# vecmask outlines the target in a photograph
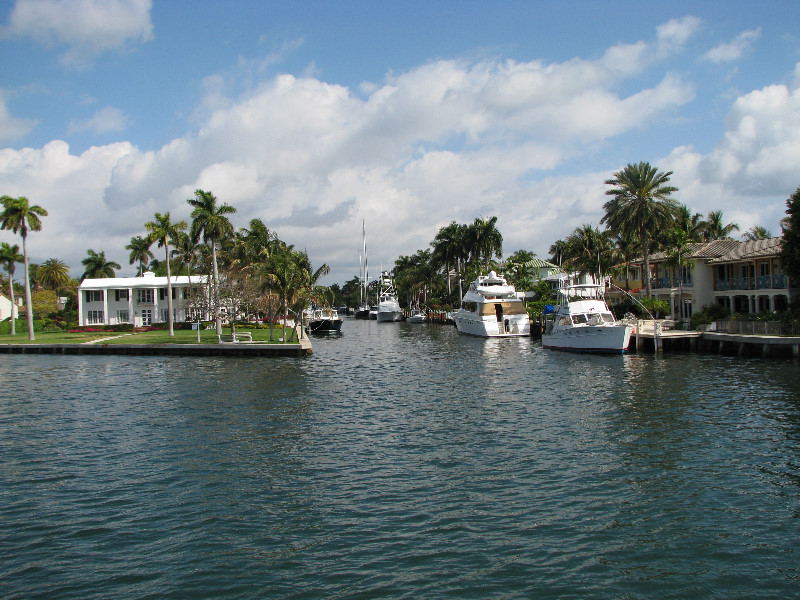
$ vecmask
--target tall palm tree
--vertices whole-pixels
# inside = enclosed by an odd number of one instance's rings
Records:
[[[468,226],[454,222],[440,229],[432,243],[432,253],[431,258],[434,268],[444,268],[447,280],[448,297],[452,293],[450,279],[450,267],[456,267],[456,271],[459,281],[459,303],[461,299],[461,270],[462,262],[466,260],[469,254],[466,245]]]
[[[0,216],[0,229],[12,230],[15,234],[19,233],[22,238],[23,255],[25,271],[25,295],[28,326],[29,340],[35,340],[33,324],[33,313],[30,283],[30,274],[26,243],[28,231],[40,231],[42,227],[40,217],[48,216],[47,210],[37,205],[30,205],[28,198],[22,196],[15,198],[4,196],[0,199],[4,210]]]
[[[104,251],[96,252],[92,249],[88,249],[86,258],[81,261],[85,268],[84,272],[81,276],[81,279],[112,278],[116,276],[114,270],[122,269],[119,263],[107,259]]]
[[[11,335],[16,335],[14,314],[15,300],[13,281],[13,276],[15,272],[16,263],[24,262],[24,257],[19,252],[19,246],[15,244],[12,246],[4,241],[0,247],[0,261],[9,275],[9,288],[10,300],[12,305],[11,322]]]
[[[496,226],[497,220],[497,216],[486,219],[481,217],[477,218],[469,228],[467,234],[469,242],[471,257],[479,262],[484,259],[486,268],[488,271],[490,261],[493,255],[499,259],[502,255],[502,244],[503,238]]]
[[[706,228],[703,236],[705,241],[710,241],[729,238],[732,232],[740,230],[739,225],[733,222],[723,225],[723,211],[710,211],[706,218]]]
[[[645,161],[637,164],[629,164],[622,170],[615,173],[613,178],[604,183],[613,187],[605,192],[613,198],[604,204],[605,214],[600,223],[606,223],[613,233],[629,232],[635,235],[641,247],[644,263],[643,277],[646,283],[646,293],[649,298],[652,294],[649,255],[651,243],[654,235],[674,221],[674,216],[678,208],[678,202],[670,196],[678,188],[668,185],[672,172],[661,172]]]
[[[39,265],[37,273],[37,281],[45,288],[57,291],[68,286],[70,282],[69,269],[68,265],[63,261],[56,258],[49,258]]]
[[[129,264],[135,264],[133,263],[139,261],[139,277],[143,276],[144,269],[148,264],[150,260],[154,258],[154,255],[150,249],[152,242],[148,237],[136,236],[131,238],[130,243],[124,249],[130,250],[129,259]]]
[[[748,231],[743,234],[743,238],[747,241],[751,241],[767,239],[771,238],[772,234],[769,230],[762,226],[757,225],[750,228]]]
[[[169,336],[174,336],[173,315],[172,287],[171,282],[170,257],[169,243],[175,241],[181,232],[187,228],[186,221],[180,221],[172,224],[169,212],[163,214],[159,213],[155,213],[155,217],[153,221],[145,223],[145,229],[148,231],[151,242],[157,242],[159,247],[165,247],[165,258],[167,273],[167,293],[168,313],[167,317],[168,324]]]
[[[212,253],[213,281],[215,299],[215,305],[214,309],[217,333],[222,334],[220,310],[219,280],[217,258],[217,243],[227,236],[232,234],[233,228],[226,215],[235,213],[236,209],[226,203],[218,206],[216,197],[210,192],[197,189],[194,198],[187,200],[188,204],[194,208],[191,214],[193,221],[191,227],[192,235],[202,235],[203,240],[211,245]]]

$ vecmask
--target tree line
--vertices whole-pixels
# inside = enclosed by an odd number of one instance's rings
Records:
[[[330,271],[325,264],[314,270],[307,254],[284,242],[259,219],[252,219],[247,228],[235,229],[228,217],[237,210],[227,203],[220,203],[213,193],[199,189],[187,201],[191,208],[191,222],[175,221],[168,212],[155,214],[152,220],[143,224],[144,233],[133,237],[127,247],[130,264],[138,264],[139,276],[148,268],[167,277],[167,318],[169,334],[174,335],[172,296],[172,274],[203,275],[212,283],[206,306],[213,313],[217,332],[222,333],[222,307],[231,320],[242,314],[266,314],[272,323],[281,308],[285,329],[290,313],[300,314],[309,301],[330,302],[330,291],[316,282]],[[42,229],[41,217],[47,216],[47,211],[36,205],[31,205],[26,197],[13,198],[3,195],[0,226],[22,236],[23,251],[20,255],[18,246],[5,243],[0,248],[0,260],[9,275],[9,290],[14,303],[13,278],[16,264],[23,262],[29,339],[34,340],[31,283],[57,291],[76,287],[77,282],[70,279],[68,266],[60,259],[49,259],[36,266],[29,264],[27,258],[27,233]],[[89,249],[82,263],[84,271],[80,279],[113,277],[122,266],[107,258],[104,251]],[[154,258],[153,245],[162,249],[163,260]],[[16,334],[12,318],[12,334]]]

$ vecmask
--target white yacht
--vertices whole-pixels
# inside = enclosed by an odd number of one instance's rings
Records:
[[[583,284],[563,287],[558,292],[561,303],[555,309],[552,315],[548,316],[542,338],[543,348],[586,352],[624,353],[628,348],[631,336],[635,329],[633,325],[623,321],[616,321],[604,299],[602,286],[594,284]]]
[[[462,308],[451,314],[459,333],[483,337],[530,336],[530,319],[524,304],[517,296],[514,286],[507,283],[506,279],[492,271],[486,276],[479,276],[477,280],[471,283],[462,300]]]
[[[400,321],[402,318],[402,313],[391,278],[384,272],[379,283],[379,291],[376,317],[378,322],[387,322]]]

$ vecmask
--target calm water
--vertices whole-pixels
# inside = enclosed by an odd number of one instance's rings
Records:
[[[0,361],[0,598],[771,598],[800,597],[800,367],[792,361],[686,355],[594,357],[549,352],[530,339],[484,340],[458,336],[453,328],[347,320],[342,337],[314,340],[314,356],[308,359],[220,359],[4,355]]]

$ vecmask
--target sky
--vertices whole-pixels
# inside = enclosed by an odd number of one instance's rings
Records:
[[[135,274],[125,247],[158,212],[189,221],[194,189],[208,190],[237,209],[230,219],[237,229],[258,217],[285,242],[307,251],[315,268],[325,262],[332,270],[322,283],[343,283],[357,275],[364,223],[371,266],[390,268],[398,257],[426,249],[441,227],[497,215],[505,256],[523,248],[547,259],[550,245],[584,224],[601,225],[607,180],[627,164],[646,161],[671,175],[675,198],[697,213],[721,210],[744,231],[759,224],[778,236],[788,197],[800,186],[800,6],[796,0],[738,1],[448,1],[94,0],[0,0],[0,195],[25,196],[48,211],[41,231],[29,234],[28,251],[33,263],[59,257],[77,278],[90,248],[123,265],[119,277]],[[0,241],[19,243],[19,238],[3,230]]]

